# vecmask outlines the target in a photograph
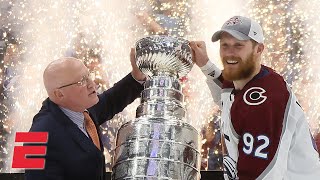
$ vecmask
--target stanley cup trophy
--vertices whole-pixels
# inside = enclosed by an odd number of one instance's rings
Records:
[[[184,121],[186,112],[183,106],[183,97],[181,85],[179,79],[187,74],[193,66],[191,49],[187,40],[165,36],[150,36],[139,40],[136,44],[136,62],[141,71],[150,77],[144,84],[144,89],[141,94],[141,104],[138,106],[135,120],[122,125],[118,132],[117,136],[112,177],[113,180],[126,179],[147,179],[193,180],[200,179],[200,165],[201,155],[199,151],[200,147],[200,136],[196,129]]]

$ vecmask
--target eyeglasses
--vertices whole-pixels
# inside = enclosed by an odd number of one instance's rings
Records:
[[[83,76],[81,80],[77,82],[72,83],[65,85],[62,86],[57,88],[58,89],[59,89],[73,85],[82,86],[86,86],[88,84],[89,80],[93,81],[95,76],[96,75],[92,72],[88,73],[87,75]]]

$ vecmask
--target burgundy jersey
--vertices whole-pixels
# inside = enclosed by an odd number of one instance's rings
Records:
[[[224,81],[221,77],[218,79],[214,78],[209,74],[217,74],[203,71],[208,78],[207,81],[213,97],[217,97],[216,92],[221,93],[222,122],[221,127],[227,154],[224,158],[224,163],[229,179],[251,180],[252,179],[267,179],[274,180],[278,179],[301,180],[313,180],[320,179],[320,160],[303,111],[294,95],[282,77],[266,66],[262,66],[259,74],[246,84],[242,90],[235,90],[232,82]]]

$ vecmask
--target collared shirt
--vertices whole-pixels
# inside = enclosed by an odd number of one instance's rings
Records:
[[[83,113],[79,112],[76,112],[59,106],[62,111],[69,117],[72,122],[76,124],[81,131],[88,137],[89,137],[86,131],[84,121],[84,117]]]

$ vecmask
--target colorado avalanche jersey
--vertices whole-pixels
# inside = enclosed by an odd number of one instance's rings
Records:
[[[252,180],[250,179],[291,180],[320,180],[320,161],[318,153],[307,123],[304,113],[295,96],[282,77],[266,66],[262,66],[260,73],[249,82],[245,86],[242,90],[235,90],[232,82],[222,80],[221,72],[214,72],[217,68],[206,68],[201,70],[207,75],[207,83],[216,102],[218,97],[217,93],[221,94],[222,122],[221,127],[226,149],[226,155],[224,158],[224,166],[229,179]]]

